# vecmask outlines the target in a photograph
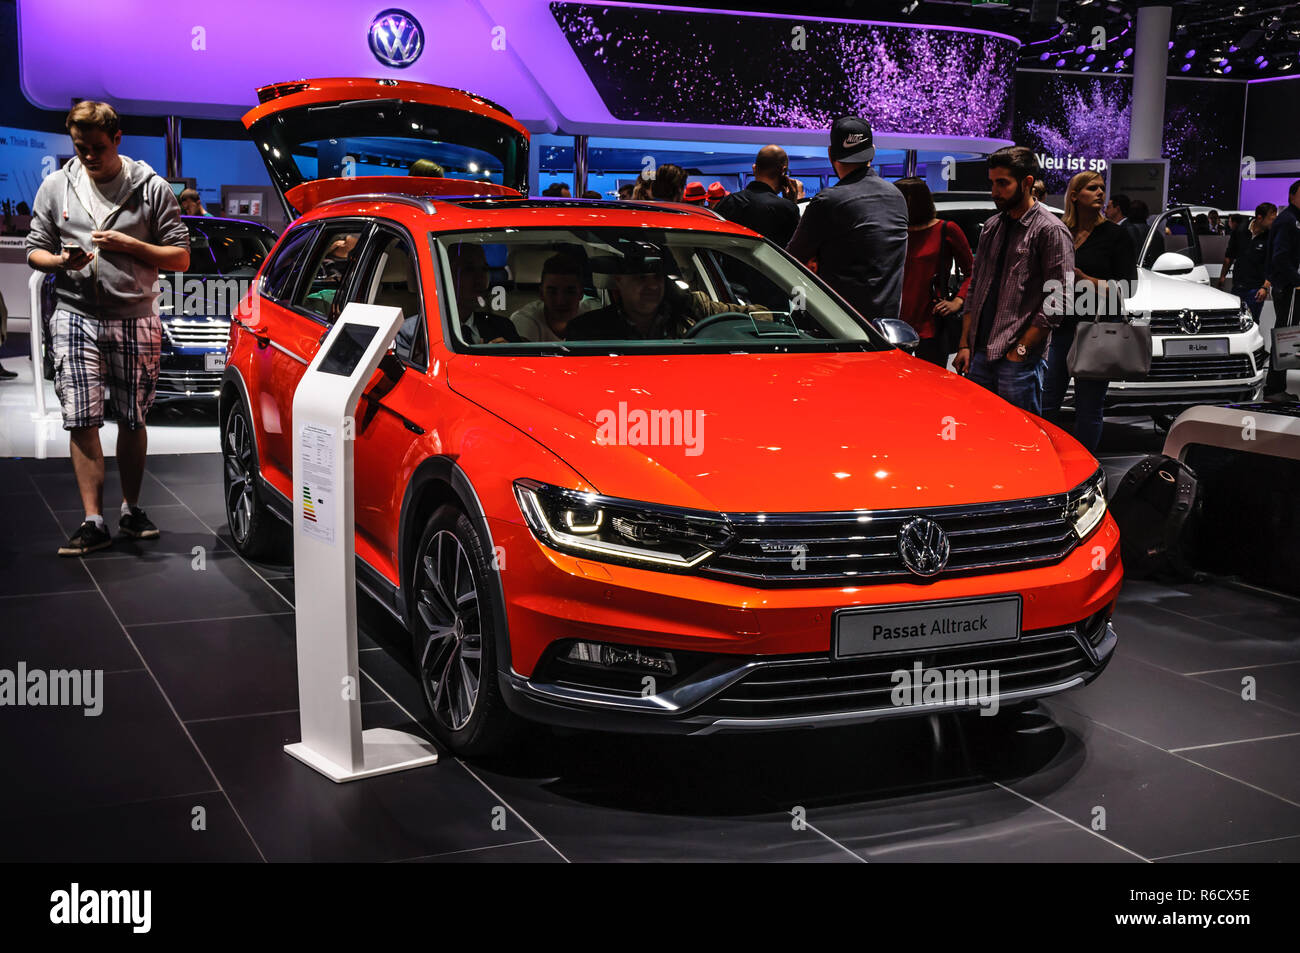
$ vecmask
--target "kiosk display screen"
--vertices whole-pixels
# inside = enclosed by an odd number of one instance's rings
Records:
[[[347,377],[355,371],[367,347],[378,331],[376,326],[349,323],[344,326],[317,369],[321,372]]]

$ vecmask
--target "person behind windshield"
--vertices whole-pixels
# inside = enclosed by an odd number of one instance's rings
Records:
[[[751,314],[758,320],[771,320],[772,312],[762,306],[713,301],[703,291],[683,292],[667,280],[672,258],[667,251],[638,251],[625,257],[593,260],[598,271],[613,274],[614,304],[578,316],[569,323],[565,336],[567,341],[606,340],[667,339],[683,337],[697,323],[710,316],[731,312]]]
[[[199,192],[191,188],[186,188],[179,193],[178,200],[183,215],[198,216],[210,216],[210,213],[203,204]]]
[[[453,274],[455,297],[462,336],[467,344],[520,342],[521,338],[509,320],[487,310],[485,298],[490,287],[490,271],[483,246],[463,241],[452,247],[449,253]]]
[[[582,312],[594,310],[599,305],[594,299],[584,298],[581,265],[569,255],[557,254],[547,259],[543,265],[539,287],[539,300],[531,302],[513,313],[510,319],[522,340],[536,342],[556,342],[564,340],[569,323]]]

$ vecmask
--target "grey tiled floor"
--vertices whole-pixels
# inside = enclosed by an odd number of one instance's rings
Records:
[[[251,566],[232,553],[224,524],[215,454],[152,458],[144,501],[166,534],[156,545],[126,543],[82,561],[56,559],[54,549],[79,516],[66,461],[0,460],[0,512],[9,530],[0,542],[0,667],[104,668],[106,701],[103,716],[40,708],[0,710],[0,743],[10,775],[28,780],[0,791],[0,859],[123,860],[394,860],[468,862],[617,860],[1034,861],[1300,860],[1300,635],[1296,607],[1256,594],[1212,586],[1127,583],[1115,622],[1121,641],[1111,668],[1091,686],[1046,702],[1014,727],[993,733],[979,720],[944,719],[938,743],[926,721],[778,735],[684,739],[548,732],[511,764],[465,764],[445,753],[436,767],[337,786],[284,755],[280,746],[297,738],[292,575],[286,566]],[[423,706],[398,627],[363,600],[360,611],[363,712],[367,726],[401,726],[422,733]],[[1123,447],[1105,462],[1118,476],[1132,459]],[[193,546],[206,547],[207,570],[191,569]],[[1245,676],[1255,679],[1256,700],[1241,697]],[[197,807],[207,816],[205,831],[190,824]]]

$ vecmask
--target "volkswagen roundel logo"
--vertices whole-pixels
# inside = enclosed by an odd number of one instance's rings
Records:
[[[379,62],[394,68],[405,68],[411,66],[419,57],[423,50],[425,39],[422,28],[417,20],[408,12],[396,8],[385,10],[374,17],[369,28],[368,40],[371,51]]]
[[[1198,334],[1201,328],[1201,320],[1199,314],[1189,309],[1184,309],[1178,313],[1178,324],[1183,333],[1190,334]]]
[[[906,568],[919,576],[932,576],[945,569],[950,553],[950,544],[946,532],[935,522],[922,516],[907,521],[898,533],[899,553]]]

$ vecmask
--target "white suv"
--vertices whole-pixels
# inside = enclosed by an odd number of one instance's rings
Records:
[[[1131,313],[1150,318],[1153,340],[1153,357],[1150,375],[1142,381],[1111,382],[1106,395],[1106,411],[1170,416],[1196,404],[1250,401],[1261,398],[1268,359],[1262,336],[1249,311],[1235,295],[1212,288],[1190,208],[1183,206],[1169,209],[1152,221],[1140,251],[1137,287],[1127,304]],[[960,224],[974,248],[983,224],[997,209],[986,192],[934,193],[938,216]],[[1066,403],[1070,405],[1073,395],[1067,392]]]

